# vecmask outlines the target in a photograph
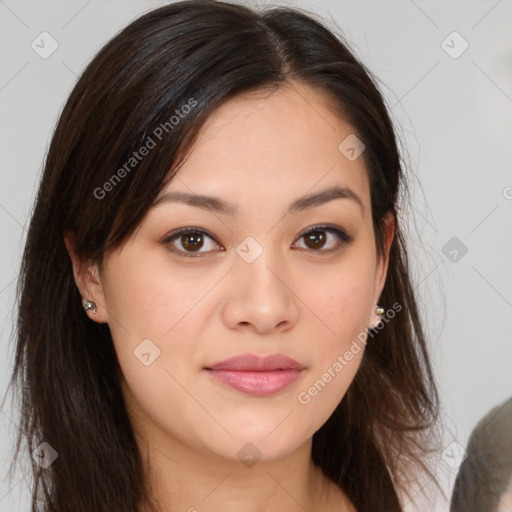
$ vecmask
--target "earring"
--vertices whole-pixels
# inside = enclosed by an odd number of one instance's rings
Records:
[[[94,302],[86,300],[83,303],[83,307],[86,312],[90,310],[94,314],[96,314],[97,310],[97,308],[95,302]]]
[[[385,313],[385,309],[377,304],[377,309],[376,307],[375,313],[380,316],[381,316]],[[374,327],[374,328],[378,328],[382,323],[382,321],[383,320],[379,319],[375,322]]]

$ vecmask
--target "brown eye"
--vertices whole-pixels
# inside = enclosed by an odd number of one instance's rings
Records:
[[[170,251],[184,257],[200,257],[216,250],[224,250],[212,236],[201,228],[188,227],[181,229],[169,234],[161,243],[167,246]],[[340,250],[344,245],[351,242],[352,238],[339,228],[322,225],[323,226],[315,226],[299,236],[299,240],[303,239],[305,243],[305,247],[300,247],[300,249],[319,254],[330,253]],[[210,240],[210,247],[207,246]]]
[[[299,240],[303,238],[306,246],[300,249],[308,249],[312,252],[316,252],[320,254],[334,252],[341,249],[346,244],[350,243],[353,239],[346,232],[339,228],[322,225],[311,228],[299,236]],[[328,241],[334,234],[334,243]],[[331,245],[327,249],[323,248],[327,245]]]
[[[199,257],[212,250],[219,247],[214,238],[202,229],[196,228],[184,228],[182,229],[170,234],[162,241],[163,245],[167,245],[171,251],[181,256],[190,257]],[[208,241],[210,240],[210,247],[208,247]],[[201,250],[206,246],[206,250]]]
[[[180,240],[183,247],[188,251],[195,251],[199,250],[202,246],[204,241],[203,242],[203,237],[202,233],[191,232],[193,233],[182,234]]]
[[[305,241],[306,239],[306,244],[309,248],[314,249],[321,249],[325,243],[327,239],[325,232],[319,231],[314,231],[304,235]]]

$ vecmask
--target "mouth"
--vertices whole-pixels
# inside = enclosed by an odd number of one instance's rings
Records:
[[[212,365],[204,369],[213,379],[238,391],[254,396],[271,396],[283,390],[293,384],[301,375],[305,368],[302,364],[282,354],[276,354],[264,357],[251,354],[244,354]]]

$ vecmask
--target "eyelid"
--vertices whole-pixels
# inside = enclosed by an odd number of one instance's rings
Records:
[[[352,241],[352,237],[340,226],[334,224],[325,223],[321,224],[317,224],[306,228],[300,232],[297,238],[301,237],[308,233],[316,231],[333,231],[338,233],[342,239],[347,242]]]
[[[323,250],[322,249],[316,250],[305,248],[301,248],[298,250],[306,251],[315,255],[329,254],[341,250],[342,247],[352,242],[353,238],[339,225],[325,223],[327,224],[319,224],[307,227],[298,234],[295,240],[299,240],[304,236],[309,233],[317,231],[324,231],[333,233],[337,235],[340,241],[335,248]],[[222,246],[213,234],[210,233],[205,229],[193,226],[187,226],[173,231],[165,236],[161,243],[167,246],[176,238],[183,234],[190,233],[195,233],[204,235],[212,239],[218,246]],[[173,247],[170,251],[186,258],[201,257],[213,251],[191,252],[187,252]],[[220,251],[226,251],[223,247]]]
[[[306,228],[297,236],[296,240],[300,240],[306,234],[317,231],[323,231],[333,233],[337,235],[340,241],[334,248],[328,249],[322,249],[316,250],[305,248],[300,248],[300,250],[305,251],[312,257],[326,255],[338,252],[345,246],[349,244],[353,241],[353,237],[348,234],[341,226],[325,223],[323,224],[317,224]]]
[[[190,233],[197,233],[203,235],[205,235],[215,241],[216,244],[220,245],[216,237],[207,231],[205,229],[193,226],[187,226],[173,231],[165,236],[161,243],[166,246],[167,246],[176,238],[183,234]],[[170,251],[181,256],[188,257],[200,257],[213,251],[205,251],[196,253],[183,251],[174,247]]]

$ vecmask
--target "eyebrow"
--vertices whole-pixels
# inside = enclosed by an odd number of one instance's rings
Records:
[[[179,191],[171,191],[154,200],[153,207],[166,202],[177,202],[186,204],[190,206],[197,207],[233,217],[238,213],[239,209],[238,205],[212,196],[198,194]],[[316,193],[306,195],[292,202],[288,209],[288,214],[291,214],[310,209],[321,205],[336,199],[349,199],[355,201],[359,206],[363,214],[364,212],[364,206],[360,197],[348,187],[335,186]]]

